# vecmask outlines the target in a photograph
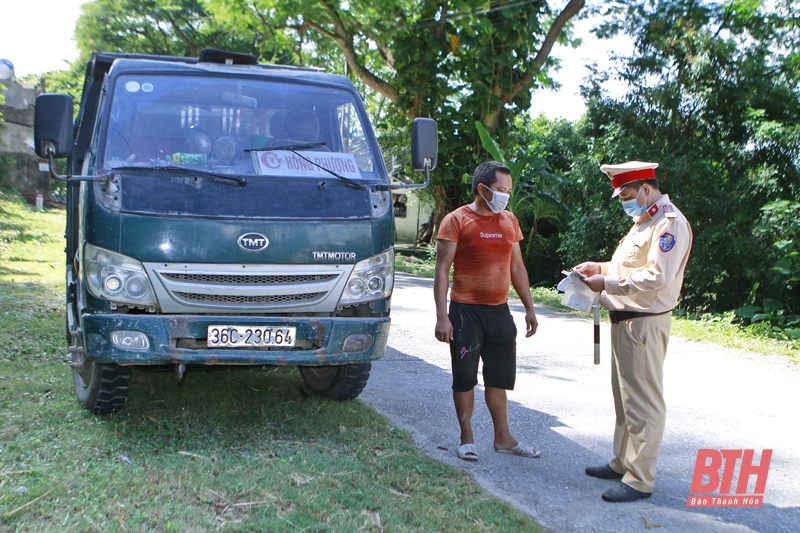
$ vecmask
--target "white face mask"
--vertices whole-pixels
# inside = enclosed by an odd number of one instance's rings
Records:
[[[484,200],[493,213],[497,214],[498,213],[505,209],[510,199],[510,194],[507,194],[492,190],[493,197],[491,201],[487,200],[481,193],[481,196]]]

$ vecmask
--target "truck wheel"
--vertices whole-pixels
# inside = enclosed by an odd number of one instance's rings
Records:
[[[371,369],[371,363],[352,364],[331,366],[303,366],[299,367],[305,390],[310,394],[329,398],[337,401],[353,399],[359,396],[367,384]]]
[[[119,411],[123,406],[126,400],[131,373],[130,368],[112,364],[105,364],[89,361],[85,356],[79,335],[74,335],[71,349],[73,360],[72,365],[74,382],[77,399],[86,409],[95,414],[105,414]]]

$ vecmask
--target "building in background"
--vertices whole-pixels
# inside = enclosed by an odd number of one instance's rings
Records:
[[[0,177],[4,186],[18,189],[29,200],[41,193],[45,199],[49,198],[50,188],[50,177],[42,160],[34,153],[33,128],[35,102],[37,95],[42,92],[42,86],[26,87],[15,81],[13,64],[9,60],[0,59],[0,83],[5,89],[0,88],[0,93],[4,98],[4,104],[0,106],[3,122],[0,122],[0,156],[5,156],[15,161],[5,170],[5,175]]]
[[[402,190],[396,190],[392,196],[395,219],[395,239],[397,243],[406,244],[414,244],[416,236],[423,228],[423,226],[428,224],[433,210],[433,206],[431,202],[417,193],[412,191],[406,192]]]

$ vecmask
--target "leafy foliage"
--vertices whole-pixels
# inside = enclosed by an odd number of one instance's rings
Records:
[[[14,159],[8,156],[2,155],[0,158],[0,185],[2,185],[5,177],[10,169],[16,162]]]
[[[228,31],[225,24],[208,11],[200,0],[95,0],[81,6],[82,13],[76,24],[75,37],[82,59],[87,59],[92,51],[139,53],[196,57],[202,48],[220,48],[259,55],[272,49],[273,45],[281,44],[263,35],[247,34]]]
[[[782,43],[797,43],[796,4],[737,1],[727,3],[653,0],[612,4],[611,17],[597,31],[606,38],[623,31],[634,38],[634,54],[619,59],[615,75],[627,85],[628,93],[616,100],[603,91],[603,76],[598,72],[584,92],[588,102],[588,115],[576,127],[586,143],[586,150],[572,159],[572,169],[561,199],[578,211],[564,237],[562,250],[568,263],[594,257],[605,261],[630,223],[610,195],[607,181],[598,170],[598,164],[637,160],[660,162],[658,174],[663,192],[667,192],[692,225],[695,237],[692,258],[687,269],[683,305],[694,311],[725,311],[768,298],[778,299],[778,286],[773,268],[777,264],[775,242],[755,232],[764,205],[782,199],[800,197],[800,158],[798,136],[800,121],[800,98],[794,61]],[[799,306],[797,297],[785,299],[786,309]]]
[[[772,244],[772,249],[769,255],[772,267],[762,273],[761,279],[754,284],[753,293],[757,293],[761,289],[760,293],[771,297],[765,298],[760,305],[747,305],[736,310],[736,314],[752,323],[765,322],[795,340],[800,340],[800,308],[797,303],[800,299],[800,203],[781,200],[762,206],[762,217],[755,231]]]

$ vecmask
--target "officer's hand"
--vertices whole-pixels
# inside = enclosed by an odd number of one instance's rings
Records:
[[[453,329],[452,324],[448,316],[443,317],[439,318],[438,317],[435,329],[435,335],[437,339],[441,342],[449,342],[453,340]]]
[[[604,289],[604,284],[605,276],[597,274],[582,280],[593,292],[602,292]]]
[[[582,274],[587,277],[590,277],[601,273],[601,268],[599,264],[595,262],[584,262],[572,268],[574,270]]]
[[[526,312],[526,318],[525,316],[527,330],[526,333],[526,338],[533,336],[536,332],[538,328],[538,321],[534,311],[531,310]]]

